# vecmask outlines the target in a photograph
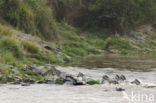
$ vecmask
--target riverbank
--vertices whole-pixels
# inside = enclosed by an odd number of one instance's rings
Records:
[[[94,85],[74,86],[70,85],[64,85],[44,84],[33,84],[29,86],[22,87],[19,85],[12,85],[4,84],[0,86],[0,92],[1,90],[0,97],[0,102],[7,103],[36,103],[61,103],[65,101],[67,102],[65,103],[80,103],[78,102],[85,103],[136,103],[147,103],[145,102],[155,103],[155,100],[151,99],[153,97],[149,97],[149,96],[153,95],[155,99],[156,93],[155,88],[146,88],[141,85],[138,86],[136,85],[125,83],[120,83],[122,84],[112,85],[108,84]],[[81,72],[90,77],[96,80],[101,79],[104,74],[113,77],[117,74],[124,74],[127,78],[127,80],[133,80],[137,78],[143,82],[143,84],[146,84],[155,83],[156,79],[155,77],[156,73],[154,68],[151,72],[137,72],[126,70],[118,70],[110,68],[95,68],[91,70],[85,68],[64,67],[57,67],[56,69],[65,71],[70,74],[76,75],[80,72]],[[115,90],[116,87],[121,88],[121,87],[125,89],[125,91],[120,92]],[[143,95],[147,95],[147,101],[146,98],[140,99],[139,98],[139,97]],[[138,96],[134,100],[132,93],[135,93],[133,94]]]
[[[155,30],[153,27],[150,32],[146,33],[136,31],[126,36],[121,36],[117,34],[111,35],[105,38],[100,38],[96,36],[91,33],[85,33],[87,32],[80,33],[77,29],[66,24],[62,24],[59,28],[60,28],[61,32],[57,41],[46,41],[39,37],[24,33],[10,26],[4,24],[0,24],[0,78],[1,83],[11,82],[17,80],[21,78],[25,80],[29,79],[34,81],[47,80],[47,79],[35,71],[25,69],[25,67],[34,65],[41,66],[46,66],[47,64],[52,66],[64,65],[68,65],[68,64],[73,66],[84,58],[93,59],[88,57],[96,56],[99,57],[103,55],[114,55],[118,56],[123,55],[123,58],[127,56],[132,56],[130,55],[136,56],[140,55],[141,56],[145,56],[145,55],[154,57],[156,55],[155,48],[156,48],[154,43],[155,39],[153,39],[155,35]],[[98,61],[99,63],[104,60],[109,58],[103,58]],[[125,67],[123,62],[121,68],[125,68]],[[138,64],[141,65],[143,69],[145,67],[141,64]],[[106,34],[101,33],[102,36]],[[112,66],[110,67],[115,67],[118,65]],[[125,65],[131,65],[130,63]],[[64,35],[67,33],[69,35]],[[94,65],[90,65],[93,67],[94,67]],[[111,65],[111,60],[110,63]],[[136,68],[131,68],[134,69]]]

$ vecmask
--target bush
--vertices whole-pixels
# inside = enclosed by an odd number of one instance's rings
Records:
[[[119,50],[126,49],[130,50],[128,49],[132,49],[132,47],[129,42],[125,40],[121,40],[119,37],[115,36],[114,37],[110,37],[105,40],[104,50],[105,49],[106,50],[115,49]]]
[[[38,53],[40,51],[40,47],[38,45],[34,44],[24,41],[23,40],[22,44],[24,48],[25,49],[29,52],[35,54],[33,53]]]
[[[7,36],[11,35],[11,33],[7,27],[6,26],[2,26],[0,23],[0,37],[3,36]]]
[[[0,13],[3,20],[4,20],[15,27],[28,33],[36,35],[43,37],[47,39],[53,39],[53,37],[56,37],[55,22],[55,21],[52,16],[52,11],[47,5],[47,0],[0,0]]]
[[[88,53],[85,49],[81,48],[76,48],[64,47],[63,52],[68,55],[71,56],[84,56],[88,55]]]
[[[98,80],[89,80],[88,79],[87,84],[92,85],[96,84],[100,84],[100,81]]]
[[[13,55],[17,58],[19,58],[23,57],[23,54],[20,48],[20,47],[16,41],[11,39],[6,38],[0,41],[0,47],[2,51],[2,52],[6,53],[4,52],[9,51],[13,53]]]

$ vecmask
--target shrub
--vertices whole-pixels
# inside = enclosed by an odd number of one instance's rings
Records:
[[[0,38],[2,36],[6,36],[11,35],[11,33],[7,27],[6,26],[2,26],[0,23]]]
[[[47,0],[0,0],[0,13],[3,20],[4,20],[15,27],[16,27],[21,30],[26,31],[24,32],[29,33],[37,35],[43,37],[47,39],[53,39],[53,37],[56,37],[55,22],[54,18],[52,16],[52,11],[47,5]]]
[[[87,84],[92,85],[96,84],[100,84],[100,81],[98,80],[89,80],[88,79]]]
[[[27,50],[29,52],[35,54],[33,53],[38,53],[40,49],[40,47],[38,45],[30,43],[26,41],[23,41],[22,44],[25,50]]]
[[[132,47],[129,42],[125,40],[121,40],[119,37],[115,36],[116,37],[110,37],[105,40],[104,50],[105,49],[106,50],[115,49],[119,50],[124,49],[132,49]]]
[[[63,52],[68,55],[71,56],[84,56],[88,55],[88,53],[85,49],[81,48],[76,48],[64,47]]]
[[[23,54],[21,50],[19,45],[18,45],[16,41],[11,39],[6,38],[0,41],[0,47],[3,53],[4,52],[8,51],[12,52],[12,53],[15,57],[20,58],[24,55]]]

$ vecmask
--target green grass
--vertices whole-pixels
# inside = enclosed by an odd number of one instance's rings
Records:
[[[105,44],[103,49],[108,50],[114,49],[119,50],[120,50],[124,49],[129,50],[133,48],[132,46],[128,41],[120,39],[120,37],[118,36],[112,36],[114,37],[109,37],[105,40]]]
[[[10,70],[7,68],[3,66],[0,66],[0,83],[5,83],[14,81],[15,77],[14,79],[14,74],[12,74]]]
[[[40,61],[47,63],[53,63],[51,64],[56,63],[60,63],[61,61],[52,55],[48,54],[44,55],[42,55],[38,53],[38,54],[33,55],[33,57]]]
[[[100,81],[98,80],[88,80],[86,83],[90,85],[100,84]]]
[[[9,24],[10,24],[15,27],[27,33],[34,34],[32,35],[37,35],[41,37],[45,38],[49,40],[55,40],[52,38],[56,37],[56,27],[55,29],[56,22],[53,17],[52,15],[52,11],[47,5],[47,0],[14,0],[10,0],[6,2],[6,0],[1,0],[0,3],[0,9],[1,19],[2,19]]]
[[[30,43],[26,41],[22,41],[23,48],[28,52],[32,53],[33,54],[39,53],[40,49],[41,48],[37,45],[33,43]]]
[[[24,59],[22,62],[28,65],[36,64],[41,65],[45,65],[44,61],[36,59],[36,58],[27,57],[25,58]]]
[[[11,36],[12,33],[9,31],[8,27],[0,24],[0,37],[7,36]]]
[[[40,75],[36,72],[31,70],[27,70],[22,73],[27,74],[33,76],[38,76]]]
[[[12,39],[6,38],[0,41],[0,46],[1,50],[0,51],[4,53],[5,56],[5,52],[10,51],[14,56],[14,57],[18,58],[22,58],[23,56],[22,50],[21,49],[19,43],[18,43],[14,40]]]
[[[88,53],[85,49],[81,48],[75,48],[77,47],[73,48],[69,47],[64,47],[63,52],[68,55],[73,57],[76,56],[87,56],[88,54]]]

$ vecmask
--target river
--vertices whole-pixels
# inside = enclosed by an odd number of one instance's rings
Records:
[[[126,82],[115,85],[106,84],[100,85],[93,85],[77,86],[61,85],[39,84],[35,84],[30,86],[24,87],[23,87],[19,85],[14,85],[6,84],[0,85],[0,103],[156,103],[156,88],[146,88],[146,86],[151,85],[155,85],[156,83],[156,59],[153,57],[135,57],[129,56],[131,57],[119,56],[98,56],[96,57],[91,57],[83,59],[79,62],[70,64],[64,67],[59,66],[57,67],[56,68],[64,72],[70,73],[71,74],[76,75],[80,72],[84,73],[87,76],[93,78],[97,80],[100,80],[104,74],[109,75],[107,76],[113,77],[117,74],[123,74],[126,76],[127,80]],[[130,84],[129,81],[131,81],[135,79],[139,79],[142,83],[143,84],[138,86]],[[116,87],[120,87],[125,89],[125,91],[121,92],[114,91]]]

